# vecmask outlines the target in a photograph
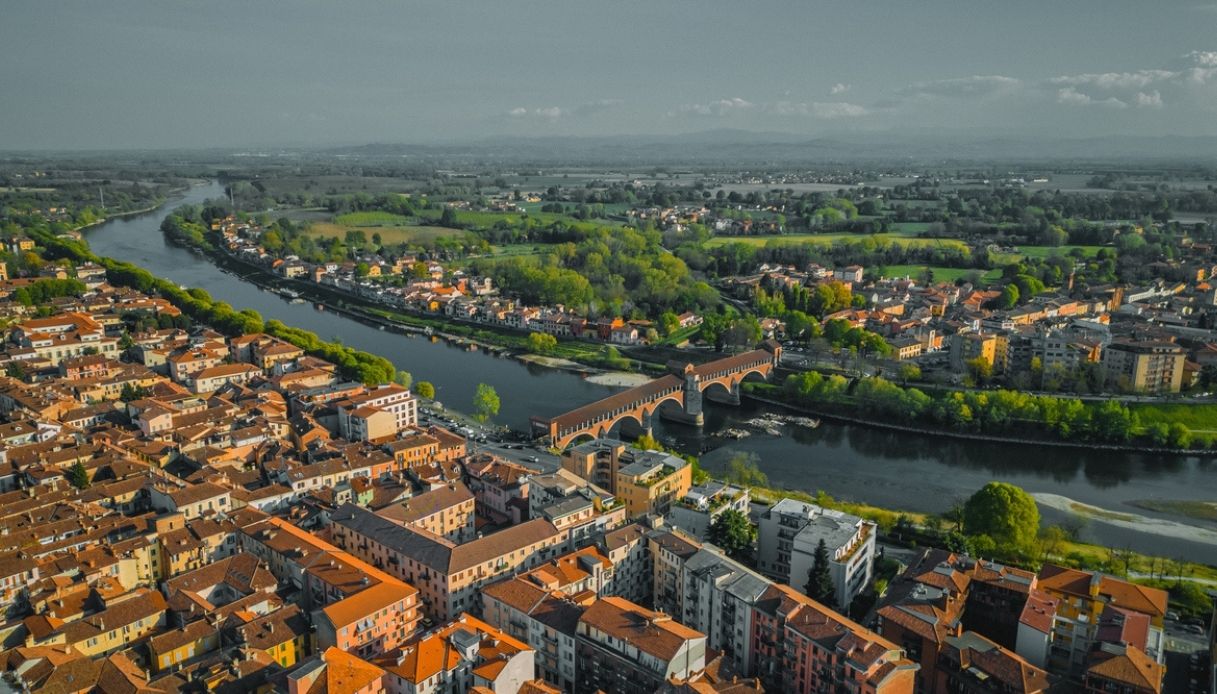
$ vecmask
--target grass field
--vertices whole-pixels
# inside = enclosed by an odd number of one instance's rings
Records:
[[[409,226],[412,220],[405,216],[383,211],[362,211],[343,214],[336,217],[333,221],[339,225],[355,227],[376,227]]]
[[[893,278],[900,278],[907,277],[918,278],[927,266],[921,265],[891,265],[882,267],[882,273],[884,277]],[[977,270],[966,268],[956,268],[932,266],[929,268],[933,271],[935,281],[941,281],[954,282]],[[989,283],[996,281],[1001,275],[1001,269],[982,271],[982,282]]]
[[[733,243],[743,243],[760,247],[772,242],[794,244],[803,244],[807,243],[826,244],[841,241],[845,242],[860,243],[871,240],[898,244],[904,246],[939,246],[966,249],[967,245],[957,239],[931,239],[915,238],[905,235],[911,232],[901,233],[863,234],[841,233],[741,236],[718,236],[710,239],[706,244],[711,247],[721,246]]]
[[[925,222],[893,222],[890,226],[892,233],[902,235],[911,236],[923,233],[929,230],[931,223]]]
[[[415,243],[424,243],[442,237],[464,235],[464,231],[457,229],[435,226],[352,226],[328,222],[315,222],[310,225],[308,233],[314,236],[343,238],[347,231],[358,229],[365,232],[370,239],[373,233],[379,233],[384,244]]]
[[[503,245],[493,245],[491,256],[496,257],[525,256],[538,255],[545,252],[550,245],[548,244],[505,244]]]
[[[1018,253],[994,253],[993,257],[998,266],[1018,262],[1025,258],[1046,258],[1055,254],[1060,255],[1068,255],[1073,249],[1081,249],[1087,257],[1094,257],[1103,246],[1085,245],[1043,246],[1035,246],[1027,245],[1018,247]]]
[[[1217,404],[1201,403],[1129,403],[1130,409],[1138,415],[1142,425],[1157,423],[1171,424],[1176,422],[1181,423],[1194,433],[1217,433]]]
[[[513,212],[467,211],[459,209],[456,213],[457,222],[462,225],[477,229],[490,228],[502,223],[510,227],[522,226],[529,221],[545,226],[558,222],[570,225],[581,231],[590,231],[604,227],[621,227],[622,223],[614,220],[600,219],[581,221],[561,213],[535,212],[525,213]],[[439,209],[419,210],[419,217],[433,221],[438,221],[442,213]]]

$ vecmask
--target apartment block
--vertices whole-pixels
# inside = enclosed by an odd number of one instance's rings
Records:
[[[330,533],[334,544],[419,589],[423,612],[435,622],[444,622],[467,610],[477,610],[480,606],[479,589],[497,580],[534,567],[557,556],[565,546],[565,535],[546,520],[532,520],[487,536],[459,545],[427,531],[401,526],[353,504],[345,504],[331,515]]]
[[[607,597],[592,603],[579,618],[576,634],[576,655],[577,691],[589,692],[599,690],[618,692],[625,694],[654,694],[670,680],[685,680],[701,673],[706,667],[706,636],[675,621],[667,615],[652,611],[619,597]]]
[[[784,498],[761,515],[758,530],[758,568],[768,576],[802,591],[807,583],[817,546],[822,539],[829,553],[831,574],[836,591],[835,607],[845,609],[870,582],[875,556],[876,528],[874,523],[846,513],[822,508],[817,505]]]

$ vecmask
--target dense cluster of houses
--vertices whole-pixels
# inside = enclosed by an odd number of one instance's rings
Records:
[[[294,256],[280,257],[266,251],[259,242],[262,231],[256,224],[221,219],[214,228],[223,235],[225,251],[244,261],[265,267],[285,278],[312,282],[400,309],[425,314],[440,315],[450,319],[572,338],[592,340],[620,345],[643,344],[653,322],[644,320],[625,320],[620,317],[588,318],[565,306],[527,306],[512,298],[501,295],[490,278],[472,276],[459,269],[451,270],[434,261],[423,261],[407,254],[388,261],[377,254],[366,254],[356,259],[342,262],[307,263]],[[681,328],[696,325],[702,320],[692,312],[680,315]],[[401,277],[401,282],[387,283],[384,278]],[[360,268],[366,268],[366,274],[360,275]]]
[[[1083,365],[1092,364],[1104,375],[1107,389],[1158,394],[1176,393],[1192,384],[1203,366],[1217,365],[1217,332],[1211,328],[1217,312],[1217,289],[1209,282],[1217,267],[1196,267],[1192,282],[1157,280],[1140,287],[1106,285],[1075,289],[1071,281],[1059,289],[1042,293],[1010,309],[992,308],[1002,291],[947,283],[925,284],[914,278],[885,278],[866,282],[862,266],[852,266],[829,269],[816,265],[803,268],[762,263],[752,275],[730,279],[737,286],[812,286],[827,282],[841,282],[866,299],[865,308],[850,308],[825,316],[824,320],[840,320],[883,336],[892,348],[892,357],[899,360],[933,359],[934,354],[945,356],[951,368],[962,373],[977,359],[983,359],[998,377],[1033,372],[1048,374],[1077,372]],[[765,326],[766,336],[785,337],[783,322],[770,318]]]

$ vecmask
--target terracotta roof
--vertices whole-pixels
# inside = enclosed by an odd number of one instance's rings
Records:
[[[398,525],[375,514],[352,504],[345,504],[332,514],[332,522],[342,525],[383,545],[447,575],[471,568],[543,541],[565,536],[548,521],[541,519],[531,520],[482,538],[458,545],[431,534]]]
[[[1045,564],[1039,573],[1038,586],[1044,590],[1050,590],[1090,599],[1092,581],[1099,580],[1098,595],[1105,598],[1109,604],[1153,616],[1164,616],[1167,610],[1168,596],[1167,591],[1131,583],[1106,575],[1072,569],[1051,564]]]
[[[463,615],[437,631],[377,659],[377,663],[402,679],[416,684],[441,672],[455,669],[463,659],[457,643],[475,641],[477,646],[472,665],[474,674],[493,681],[510,658],[519,653],[533,650],[530,646],[510,636],[489,624],[468,614]]]
[[[464,504],[472,504],[475,497],[463,483],[457,482],[453,484],[441,486],[384,508],[376,512],[378,516],[406,525],[416,522],[424,518]]]
[[[1038,590],[1033,590],[1029,595],[1020,616],[1020,622],[1041,633],[1048,634],[1052,631],[1055,615],[1059,604],[1058,600]]]
[[[1122,654],[1107,654],[1106,659],[1088,667],[1087,678],[1094,677],[1154,692],[1161,692],[1164,668],[1143,652],[1133,647],[1127,647]],[[1104,654],[1101,649],[1098,654]]]
[[[319,678],[309,690],[309,694],[353,694],[367,687],[385,675],[384,670],[354,655],[330,646],[321,657],[326,665],[323,677]]]
[[[621,640],[665,662],[671,661],[691,641],[706,638],[704,634],[676,622],[665,614],[653,611],[619,597],[605,597],[595,602],[584,611],[580,622],[608,635]]]
[[[1000,690],[1012,694],[1031,694],[1046,691],[1049,685],[1049,678],[1045,671],[1029,663],[1020,656],[973,632],[966,632],[960,636],[947,639],[944,655],[960,668],[957,677],[964,679],[975,679],[983,683],[995,679],[1002,683]]]
[[[376,584],[345,599],[327,606],[322,611],[335,627],[341,627],[355,622],[400,601],[404,601],[417,593],[417,589],[397,581]]]

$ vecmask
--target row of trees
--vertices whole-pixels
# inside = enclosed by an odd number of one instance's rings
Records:
[[[32,228],[30,232],[52,258],[67,258],[77,263],[94,262],[106,267],[108,280],[113,284],[130,287],[142,292],[163,297],[196,322],[204,323],[227,335],[236,335],[264,332],[298,346],[311,355],[333,362],[345,376],[369,384],[390,382],[397,373],[393,364],[385,358],[335,343],[322,340],[314,333],[285,325],[277,320],[264,321],[256,311],[249,309],[238,311],[226,303],[214,301],[206,291],[199,289],[184,290],[170,281],[159,278],[131,263],[97,256],[81,243],[56,237],[43,230]]]
[[[1213,445],[1212,438],[1194,435],[1178,427],[1155,425],[1143,428],[1136,413],[1120,401],[1084,402],[1072,398],[1036,395],[1008,389],[927,393],[917,388],[903,387],[879,377],[862,378],[852,382],[840,376],[824,376],[817,372],[808,371],[788,377],[782,388],[773,390],[792,403],[815,408],[831,405],[838,410],[843,407],[860,416],[911,425],[931,425],[964,432],[1030,438],[1047,436],[1063,440],[1114,444],[1141,443],[1145,445],[1206,448]]]

